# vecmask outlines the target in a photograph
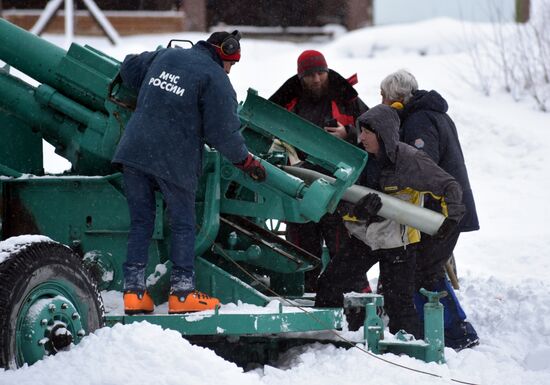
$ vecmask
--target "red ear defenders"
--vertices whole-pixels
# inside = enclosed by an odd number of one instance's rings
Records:
[[[233,32],[224,39],[220,45],[220,48],[223,54],[229,56],[236,54],[240,51],[240,45],[239,40],[241,39],[241,35],[238,30],[234,30]]]

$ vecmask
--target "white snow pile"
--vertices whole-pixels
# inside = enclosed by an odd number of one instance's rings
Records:
[[[223,360],[210,350],[190,345],[179,333],[171,330],[164,330],[159,326],[144,322],[127,326],[117,325],[111,328],[102,328],[86,338],[68,352],[61,353],[15,371],[5,371],[0,377],[0,384],[37,385],[54,385],[63,382],[82,385],[95,384],[157,384],[170,385],[193,384],[198,385],[232,383],[238,377],[240,385],[257,384],[257,376],[242,375],[242,370],[234,364]]]

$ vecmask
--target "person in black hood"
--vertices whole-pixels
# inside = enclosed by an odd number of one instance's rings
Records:
[[[429,194],[438,198],[439,210],[447,216],[435,238],[442,239],[447,237],[452,228],[449,224],[460,221],[464,213],[464,206],[461,202],[462,196],[461,188],[455,179],[439,167],[424,153],[399,141],[399,126],[400,122],[397,112],[389,106],[381,104],[361,115],[357,121],[357,125],[361,130],[360,139],[366,151],[374,156],[380,167],[380,174],[378,190],[419,206],[423,205],[424,196]],[[354,252],[373,256],[379,261],[381,274],[384,278],[384,294],[386,311],[390,319],[389,328],[393,334],[401,328],[418,337],[423,335],[414,305],[415,283],[415,272],[420,234],[419,230],[376,216],[382,205],[379,195],[372,193],[362,198],[351,211],[351,215],[346,217],[346,227],[353,236],[350,241],[350,249]],[[361,253],[361,242],[364,248]]]
[[[393,107],[398,111],[401,122],[400,140],[426,153],[436,163],[459,182],[463,191],[462,201],[466,208],[465,214],[453,229],[449,237],[442,241],[426,235],[422,236],[421,249],[422,256],[417,263],[416,282],[417,290],[424,286],[427,290],[448,291],[450,295],[441,301],[446,306],[446,345],[458,349],[466,347],[478,340],[477,335],[470,323],[464,321],[466,316],[458,301],[450,284],[445,275],[445,265],[452,255],[460,233],[478,230],[479,224],[473,195],[456,127],[454,123],[447,113],[448,105],[445,99],[435,91],[419,90],[417,81],[413,75],[405,70],[399,70],[387,76],[380,84],[382,102]],[[416,294],[417,310],[421,309],[425,300],[423,296]],[[429,209],[436,203],[428,196],[424,204]]]
[[[326,60],[323,54],[314,50],[306,50],[299,55],[297,62],[297,74],[290,78],[268,99],[325,130],[327,132],[356,146],[358,134],[355,125],[355,119],[369,108],[361,100],[353,86],[357,81],[356,76],[346,79],[336,72],[328,68]],[[316,256],[321,258],[323,250],[323,244],[325,242],[331,259],[340,247],[342,236],[346,233],[340,216],[336,214],[327,214],[317,223],[312,222],[304,223],[287,223],[287,239],[291,242]],[[305,292],[316,292],[318,288],[318,277],[321,271],[320,267],[305,273]],[[307,162],[306,154],[298,150],[296,161],[301,161],[298,166],[325,173],[329,173],[320,167]],[[365,277],[360,285],[370,290],[368,281]]]

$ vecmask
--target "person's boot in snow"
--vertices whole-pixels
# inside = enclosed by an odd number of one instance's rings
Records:
[[[469,322],[465,321],[461,321],[452,325],[444,330],[445,340],[445,346],[452,348],[458,351],[478,345],[479,345],[479,338],[474,328]]]
[[[168,302],[169,304],[169,314],[175,314],[208,310],[212,310],[220,305],[219,299],[210,296],[194,289],[194,277],[186,275],[184,271],[176,266],[172,267],[171,282],[171,288]]]
[[[449,294],[439,300],[444,308],[444,324],[445,346],[452,348],[458,351],[466,348],[470,348],[479,344],[479,338],[474,328],[469,322],[465,321],[466,315],[460,304],[452,286],[446,277],[436,281],[432,284],[427,285],[427,290],[440,292],[445,291]],[[417,292],[414,297],[416,309],[421,321],[423,322],[423,306],[427,300],[424,296]]]
[[[123,267],[124,271],[124,295],[123,295],[125,314],[151,313],[154,309],[154,304],[152,299],[146,290],[145,277],[145,264],[127,264],[125,263]]]

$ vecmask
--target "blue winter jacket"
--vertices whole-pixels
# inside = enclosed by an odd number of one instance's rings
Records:
[[[206,142],[234,163],[243,161],[248,153],[243,137],[239,131],[240,123],[237,113],[237,104],[236,95],[227,75],[223,69],[223,63],[211,45],[201,40],[190,49],[176,48],[169,48],[127,56],[122,64],[120,73],[124,84],[138,91],[137,106],[126,127],[112,162],[128,165],[182,187],[189,191],[195,191],[201,170],[203,149]]]
[[[479,223],[474,199],[468,176],[464,158],[458,136],[457,130],[454,123],[447,113],[448,107],[447,103],[443,97],[435,91],[418,90],[400,113],[401,123],[401,140],[406,143],[426,152],[440,167],[455,178],[461,185],[463,192],[462,200],[467,209],[459,225],[460,232],[474,231],[479,229]]]

